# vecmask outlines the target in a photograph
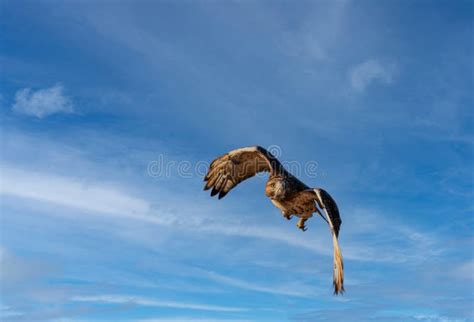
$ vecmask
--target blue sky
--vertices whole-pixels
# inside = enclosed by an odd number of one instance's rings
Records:
[[[243,1],[231,2],[201,1],[4,1],[0,3],[1,74],[0,85],[1,143],[0,317],[7,321],[474,321],[473,194],[473,1]],[[245,182],[219,202],[202,191],[201,165],[234,148],[255,145],[278,146],[281,160],[317,165],[315,171],[296,174],[310,186],[325,188],[338,201],[343,221],[339,238],[345,261],[346,295],[332,296],[332,243],[326,223],[312,217],[304,234],[286,220],[264,195],[264,175]],[[161,159],[168,167],[167,173],[149,172]]]

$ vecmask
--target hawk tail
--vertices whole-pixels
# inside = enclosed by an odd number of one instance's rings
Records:
[[[336,235],[335,235],[333,231],[332,235],[333,239],[334,257],[334,269],[333,276],[334,294],[340,294],[344,293],[344,288],[343,284],[344,278],[343,265],[343,261],[341,252]]]
[[[336,204],[334,200],[327,192],[322,189],[313,189],[317,196],[317,202],[320,207],[324,210],[325,215],[330,228],[333,240],[333,249],[334,265],[333,278],[334,294],[340,294],[344,293],[344,271],[342,254],[339,246],[338,239],[338,235],[341,223],[338,209]]]

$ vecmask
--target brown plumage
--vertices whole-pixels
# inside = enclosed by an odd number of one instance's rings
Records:
[[[211,164],[209,170],[204,179],[205,183],[204,190],[212,189],[211,196],[218,195],[219,199],[223,198],[228,192],[241,182],[261,172],[269,172],[270,175],[265,187],[265,194],[276,207],[280,209],[284,217],[289,220],[294,215],[300,218],[296,226],[305,232],[305,222],[316,212],[328,223],[333,237],[334,259],[334,272],[333,281],[335,294],[344,293],[343,279],[344,279],[342,255],[338,243],[338,238],[341,221],[338,208],[333,198],[324,190],[320,188],[311,189],[287,171],[278,160],[270,152],[259,146],[254,146],[233,150],[215,159]],[[325,218],[319,208],[324,210]]]

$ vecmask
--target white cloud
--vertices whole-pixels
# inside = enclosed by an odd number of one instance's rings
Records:
[[[368,60],[355,66],[351,69],[349,77],[351,85],[354,90],[358,92],[362,92],[373,82],[377,81],[383,84],[388,84],[392,83],[393,79],[393,72],[394,68],[393,65],[384,65],[376,60]]]
[[[181,309],[202,310],[206,311],[227,312],[235,312],[246,311],[246,308],[211,305],[192,303],[185,303],[173,301],[165,301],[136,296],[118,295],[101,295],[97,296],[77,296],[72,298],[72,301],[81,302],[95,302],[111,304],[133,304],[142,306],[174,308]]]
[[[70,99],[63,94],[63,87],[59,84],[50,88],[34,91],[29,88],[22,89],[16,92],[15,98],[15,102],[12,107],[12,110],[19,113],[37,117],[38,118],[42,118],[49,115],[59,113],[73,113],[73,105]]]

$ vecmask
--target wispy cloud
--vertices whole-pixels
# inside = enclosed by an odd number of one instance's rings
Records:
[[[125,192],[119,187],[109,186],[98,184],[91,179],[82,179],[66,176],[60,176],[48,173],[41,173],[3,166],[2,183],[0,187],[0,194],[35,201],[50,203],[87,212],[93,216],[113,216],[144,223],[171,226],[181,229],[190,229],[197,232],[264,239],[284,243],[289,245],[306,249],[330,256],[332,252],[319,243],[308,243],[302,238],[297,238],[293,235],[289,235],[277,228],[243,225],[230,221],[215,221],[209,222],[204,218],[192,220],[178,216],[173,216],[169,213],[159,214],[157,209],[151,208],[151,203],[144,199],[133,196]]]
[[[284,286],[278,285],[259,285],[254,282],[250,282],[243,280],[234,278],[219,274],[215,272],[207,272],[206,277],[210,279],[219,283],[234,287],[251,291],[273,294],[293,296],[299,297],[314,296],[315,290],[303,285],[288,285]]]
[[[394,75],[393,74],[394,69],[393,65],[383,64],[379,61],[374,59],[372,59],[361,63],[353,67],[350,71],[349,76],[351,85],[354,90],[358,92],[363,92],[371,83],[375,82],[379,82],[386,85],[392,83]]]
[[[72,298],[72,301],[81,302],[94,302],[112,304],[132,304],[144,306],[157,307],[163,307],[180,309],[199,310],[221,312],[235,312],[246,311],[246,308],[212,305],[193,303],[188,303],[172,301],[167,301],[138,296],[118,295],[100,295],[96,296],[77,296]]]
[[[135,319],[132,321],[137,322],[180,322],[184,321],[191,322],[247,322],[256,321],[258,320],[244,319],[234,319],[203,317],[197,317],[181,315],[177,315],[179,316],[175,316],[163,318],[155,318]],[[74,319],[74,321],[79,322],[99,322],[104,321],[101,319],[97,320],[85,319]],[[69,319],[63,318],[59,318],[51,321],[55,322],[62,322]]]
[[[0,163],[1,242],[10,253],[1,254],[1,316],[7,321],[81,321],[117,320],[157,322],[170,321],[220,321],[225,318],[279,321],[295,319],[302,321],[470,321],[472,317],[472,209],[469,166],[473,157],[466,143],[472,142],[472,76],[470,72],[472,22],[465,3],[402,6],[388,1],[382,3],[339,1],[302,2],[291,6],[284,2],[182,3],[156,3],[144,6],[128,2],[94,5],[83,2],[60,4],[12,2],[2,14],[23,19],[5,19],[6,44],[11,50],[0,59],[5,69],[3,130]],[[310,229],[306,234],[295,228],[295,219],[287,222],[263,195],[264,178],[254,178],[235,189],[225,200],[218,202],[202,192],[202,180],[177,176],[149,177],[146,172],[148,163],[163,154],[168,161],[207,161],[233,148],[256,143],[263,145],[278,144],[285,148],[282,160],[318,161],[318,178],[300,177],[304,182],[324,187],[337,199],[343,221],[340,240],[346,267],[347,294],[341,298],[331,297],[332,247],[329,228],[317,215],[309,221]],[[206,310],[215,308],[246,309],[242,312]],[[64,87],[47,82],[49,78],[63,81]],[[88,117],[69,117],[79,111]],[[42,20],[34,17],[36,12],[44,13]]]
[[[187,218],[174,215],[171,210],[164,208],[157,209],[146,199],[131,195],[120,186],[109,186],[97,183],[91,178],[80,179],[67,176],[59,176],[49,173],[41,173],[4,166],[0,188],[0,194],[19,198],[28,199],[32,201],[49,203],[86,212],[92,216],[111,216],[125,220],[168,227],[172,229],[192,231],[194,233],[253,238],[274,242],[328,256],[332,256],[332,249],[329,244],[329,232],[315,236],[300,235],[298,231],[289,232],[277,227],[256,225],[242,224],[237,219],[230,217],[226,219],[219,220],[202,217]],[[400,263],[418,258],[418,250],[426,244],[425,235],[419,234],[413,235],[413,230],[392,222],[389,227],[394,227],[388,235],[379,237],[383,240],[403,236],[407,243],[413,246],[413,253],[401,252],[392,248],[390,254],[379,254],[379,246],[358,243],[359,236],[357,232],[351,236],[351,230],[348,231],[350,238],[344,246],[344,257],[349,260]],[[373,214],[379,224],[383,217],[378,218]],[[259,291],[265,291],[266,287],[262,287]],[[240,282],[241,287],[246,286]]]
[[[304,58],[309,57],[319,61],[325,60],[327,58],[327,54],[325,49],[320,40],[312,34],[303,33],[295,35],[290,34],[286,33],[282,39],[279,45],[282,51],[287,55],[291,57],[300,58]]]
[[[464,322],[467,320],[465,319],[461,319],[438,315],[436,314],[418,314],[420,315],[415,315],[413,318],[417,321],[436,322]]]
[[[331,57],[332,51],[340,44],[342,29],[350,1],[342,0],[344,1],[328,2],[323,4],[328,9],[324,11],[318,10],[308,10],[308,19],[301,22],[298,28],[283,31],[279,46],[280,50],[288,56],[300,59],[307,62],[311,60],[321,62],[327,62]],[[313,63],[306,66],[314,68]]]
[[[23,313],[16,310],[12,310],[12,308],[8,306],[4,305],[0,305],[0,318],[9,318],[17,316],[21,316]]]
[[[0,284],[3,290],[9,290],[19,288],[26,283],[31,286],[33,284],[38,280],[53,274],[54,270],[52,267],[41,261],[37,261],[16,256],[3,247],[0,247],[0,267],[1,271],[0,278]]]
[[[16,92],[15,101],[12,107],[13,111],[30,116],[41,118],[58,113],[71,113],[74,111],[72,102],[70,98],[64,95],[63,90],[63,86],[59,84],[52,87],[35,91],[33,91],[29,88],[22,89]]]
[[[120,215],[140,215],[148,212],[151,206],[144,200],[126,194],[112,187],[108,187],[81,180],[68,177],[57,176],[49,174],[48,175],[16,169],[4,168],[2,174],[2,183],[0,187],[1,194],[47,202],[92,212]]]
[[[469,282],[473,283],[474,281],[474,260],[470,260],[462,264],[453,271],[454,276],[459,279]]]

